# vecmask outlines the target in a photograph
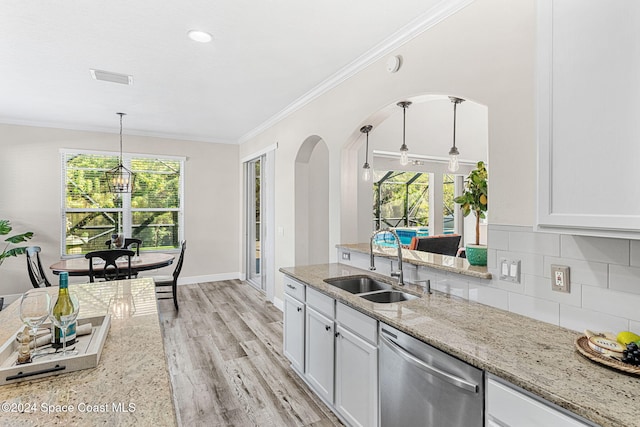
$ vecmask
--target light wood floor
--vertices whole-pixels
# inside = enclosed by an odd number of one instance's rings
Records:
[[[343,425],[294,373],[282,353],[282,312],[266,301],[262,294],[244,282],[231,280],[178,287],[180,311],[175,311],[171,300],[159,300],[159,311],[178,421],[181,426],[336,426]]]

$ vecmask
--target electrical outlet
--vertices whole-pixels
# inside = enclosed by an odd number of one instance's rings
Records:
[[[559,292],[570,293],[570,287],[569,266],[555,265],[551,264],[551,278],[552,290]]]
[[[342,252],[342,260],[344,260],[349,261],[350,259],[350,252]]]

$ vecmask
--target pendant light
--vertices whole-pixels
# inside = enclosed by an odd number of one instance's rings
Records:
[[[400,165],[405,166],[409,163],[408,156],[408,148],[406,144],[406,109],[413,103],[409,101],[402,101],[397,103],[399,107],[403,108],[403,137],[402,144],[400,148]]]
[[[448,153],[449,157],[448,170],[451,172],[456,172],[459,168],[459,164],[458,160],[459,152],[456,146],[456,119],[457,105],[465,101],[464,99],[459,98],[450,96],[449,98],[454,105],[453,135],[453,145]]]
[[[366,125],[360,128],[360,132],[366,133],[366,145],[365,158],[365,162],[362,168],[363,169],[362,176],[363,181],[368,182],[371,180],[371,170],[370,166],[368,162],[368,136],[373,127],[372,125]]]
[[[118,112],[116,114],[120,116],[120,151],[119,164],[115,168],[111,169],[105,173],[108,186],[109,186],[109,191],[113,193],[132,193],[134,185],[135,174],[123,165],[122,157],[122,120],[125,113]]]

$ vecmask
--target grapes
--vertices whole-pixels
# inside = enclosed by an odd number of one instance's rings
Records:
[[[636,366],[640,366],[640,349],[636,342],[631,343],[627,344],[626,348],[623,352],[622,362]]]

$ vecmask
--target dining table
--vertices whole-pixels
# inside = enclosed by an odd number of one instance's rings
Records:
[[[143,252],[138,255],[131,258],[131,264],[132,276],[138,272],[143,271],[152,270],[168,266],[173,263],[175,256],[171,254],[152,252],[147,253]],[[79,258],[71,258],[60,260],[49,267],[56,276],[61,272],[68,272],[70,276],[89,276],[90,271],[89,264],[89,259],[83,257]],[[104,264],[96,264],[94,260],[94,271],[100,272],[104,268]],[[122,260],[122,267],[127,265],[126,259]]]

